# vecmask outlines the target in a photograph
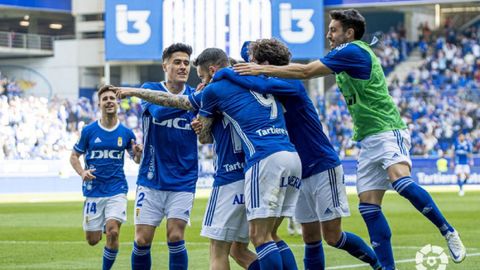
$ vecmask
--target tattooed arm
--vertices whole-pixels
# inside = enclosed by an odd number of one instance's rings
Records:
[[[213,122],[213,118],[208,118],[200,115],[199,117],[192,122],[192,126],[197,134],[200,143],[205,144],[213,143],[213,138],[211,132],[211,127]]]
[[[187,96],[183,95],[175,95],[165,92],[161,91],[157,91],[146,89],[141,88],[119,87],[113,87],[112,89],[116,92],[116,96],[121,99],[130,96],[134,96],[151,103],[160,105],[162,106],[176,108],[184,110],[193,110],[192,104],[190,102]]]

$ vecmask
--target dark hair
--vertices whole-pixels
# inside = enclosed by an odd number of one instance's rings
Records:
[[[231,57],[227,58],[229,59],[229,64],[232,66],[238,63],[239,62],[235,59]]]
[[[194,66],[204,68],[204,69],[209,67],[210,66],[215,66],[224,67],[229,66],[229,59],[225,52],[222,50],[218,48],[206,48],[194,61]]]
[[[183,52],[191,56],[192,52],[192,47],[189,45],[181,43],[175,43],[164,49],[162,56],[162,60],[165,61],[169,59],[175,52]]]
[[[352,28],[354,31],[354,40],[361,40],[365,32],[366,26],[365,18],[355,9],[348,9],[346,10],[333,10],[329,12],[331,20],[339,20],[342,26],[344,32],[348,30],[346,29]]]
[[[278,40],[274,38],[268,39],[259,39],[249,44],[249,53],[258,63],[262,63],[268,60],[268,64],[280,66],[284,65],[288,65],[292,56],[288,48],[285,44]]]
[[[98,98],[100,99],[101,95],[105,93],[106,92],[110,91],[115,92],[113,89],[110,89],[114,86],[110,85],[104,85],[101,87],[100,88],[97,93]]]

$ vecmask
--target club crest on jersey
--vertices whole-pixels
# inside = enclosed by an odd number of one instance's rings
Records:
[[[123,144],[123,140],[122,137],[118,137],[117,142],[117,144],[120,148]]]

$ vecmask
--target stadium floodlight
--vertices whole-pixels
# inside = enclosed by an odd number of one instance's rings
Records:
[[[21,21],[19,22],[20,26],[27,27],[28,27],[30,23],[28,22],[30,21]]]
[[[53,24],[49,24],[49,28],[59,30],[63,28],[63,25],[58,23],[51,23]]]

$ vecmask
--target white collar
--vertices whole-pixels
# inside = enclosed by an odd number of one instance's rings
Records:
[[[159,84],[161,84],[162,88],[168,92],[169,93],[173,95],[183,95],[186,89],[186,84],[185,84],[183,89],[182,90],[182,91],[177,94],[175,94],[169,91],[169,90],[166,85],[166,81],[163,81]]]
[[[100,128],[108,132],[111,132],[118,128],[118,127],[120,123],[120,122],[117,118],[117,122],[115,126],[110,129],[107,128],[102,125],[100,120],[97,121]]]

